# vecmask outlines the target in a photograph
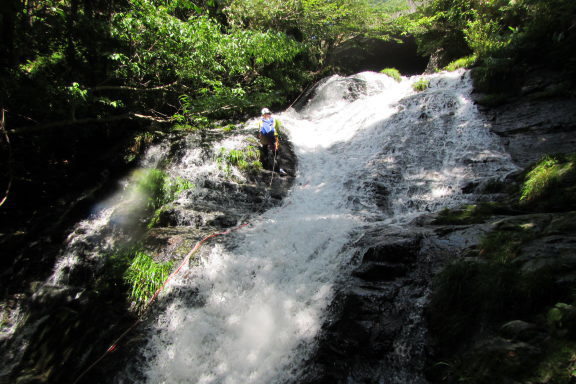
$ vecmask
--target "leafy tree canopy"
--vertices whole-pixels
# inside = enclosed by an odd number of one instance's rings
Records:
[[[576,25],[574,21],[576,14],[576,2],[568,0],[431,0],[420,8],[418,13],[404,17],[400,21],[406,32],[416,35],[419,39],[421,52],[425,54],[432,54],[441,49],[445,51],[450,59],[456,59],[468,54],[475,54],[479,59],[498,58],[514,58],[531,59],[546,56],[542,53],[558,54],[571,61],[575,59],[568,51],[568,47],[574,42]]]
[[[361,35],[386,38],[391,30],[389,24],[391,9],[395,11],[399,9],[397,5],[393,8],[386,7],[386,2],[371,2],[367,0],[273,0],[225,0],[223,12],[227,15],[229,24],[259,30],[278,30],[294,36],[316,52],[320,61],[329,48],[353,37]]]
[[[407,33],[413,34],[418,38],[421,52],[428,55],[442,51],[447,61],[454,60],[471,54],[477,59],[477,63],[489,66],[489,71],[502,73],[505,67],[527,64],[543,64],[548,67],[566,70],[573,68],[576,61],[576,54],[573,49],[576,38],[576,3],[572,0],[431,0],[420,8],[418,13],[401,18],[399,22]]]

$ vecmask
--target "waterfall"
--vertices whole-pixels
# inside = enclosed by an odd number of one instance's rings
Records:
[[[470,98],[471,84],[467,72],[442,73],[425,77],[431,84],[426,91],[417,93],[411,85],[420,78],[405,78],[399,83],[382,74],[368,72],[349,77],[333,76],[318,86],[309,102],[298,111],[292,109],[276,115],[283,123],[298,156],[299,168],[294,186],[282,205],[267,211],[245,227],[203,251],[197,263],[193,263],[171,283],[163,300],[163,309],[149,324],[146,336],[148,340],[135,364],[138,373],[128,370],[116,380],[124,382],[175,383],[215,384],[266,384],[294,382],[302,374],[305,363],[314,350],[317,337],[329,314],[327,309],[334,297],[335,289],[348,278],[356,250],[354,244],[368,225],[404,226],[420,214],[472,202],[477,196],[461,192],[470,183],[481,184],[504,177],[516,169],[496,139],[489,131]]]

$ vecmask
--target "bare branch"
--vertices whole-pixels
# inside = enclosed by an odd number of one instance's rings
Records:
[[[133,113],[127,113],[127,114],[112,116],[104,118],[88,118],[73,120],[67,120],[54,122],[32,126],[22,127],[10,130],[9,132],[18,134],[27,133],[33,133],[53,129],[63,128],[69,126],[91,124],[98,124],[107,123],[124,120],[132,120],[136,119],[150,121],[163,124],[168,124],[172,122],[171,120],[167,119],[155,118],[157,117]]]
[[[90,89],[92,92],[107,91],[118,91],[116,90],[124,91],[147,92],[151,92],[165,90],[175,85],[179,82],[175,80],[175,82],[165,85],[149,88],[140,88],[128,86],[115,86],[111,85],[97,86]]]
[[[0,208],[7,200],[10,192],[13,179],[13,171],[12,164],[13,166],[12,150],[10,140],[7,131],[5,127],[5,111],[2,107],[0,125],[0,131],[3,133],[7,143],[8,149],[8,170],[9,178],[8,182],[4,196],[0,202]]]

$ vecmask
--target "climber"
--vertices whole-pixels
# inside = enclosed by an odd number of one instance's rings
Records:
[[[279,129],[282,123],[277,119],[273,118],[271,113],[268,108],[263,108],[261,112],[262,116],[261,120],[259,122],[259,130],[258,137],[263,148],[266,152],[269,148],[274,152],[279,149],[279,139],[278,141]]]
[[[280,167],[279,158],[277,155],[279,148],[279,130],[282,125],[278,119],[273,118],[269,108],[263,108],[261,112],[262,117],[258,124],[259,130],[258,135],[261,145],[263,159],[267,159],[270,153],[275,157],[270,168],[273,171],[276,167],[282,175],[287,173]]]

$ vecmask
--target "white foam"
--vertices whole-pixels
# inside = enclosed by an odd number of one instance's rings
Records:
[[[399,83],[377,73],[364,73],[352,78],[333,77],[324,83],[313,100],[300,112],[290,110],[277,116],[283,121],[298,155],[299,168],[294,187],[282,206],[269,211],[249,226],[236,233],[234,247],[215,246],[202,258],[202,262],[176,280],[171,289],[182,294],[176,297],[156,322],[146,349],[146,364],[142,369],[149,383],[264,384],[284,382],[297,376],[303,362],[314,348],[314,341],[327,315],[326,310],[333,297],[335,284],[344,276],[354,250],[346,247],[354,233],[371,217],[400,221],[425,210],[434,210],[466,200],[459,189],[466,180],[495,177],[511,171],[513,167],[496,140],[488,132],[469,98],[470,82],[459,72],[429,76],[433,88],[417,96],[410,85],[419,78],[405,79]],[[384,213],[375,205],[371,183],[375,181],[383,182],[391,209]],[[462,160],[466,159],[488,159],[494,167]],[[197,291],[198,298],[191,306],[188,294]]]

